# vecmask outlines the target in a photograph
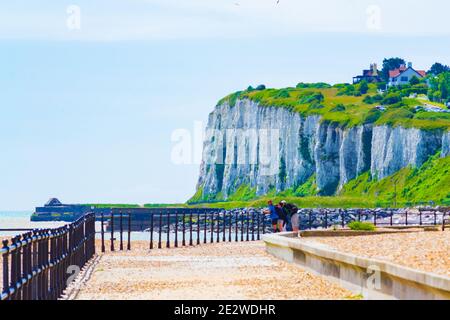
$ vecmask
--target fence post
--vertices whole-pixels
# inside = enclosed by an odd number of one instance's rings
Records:
[[[119,222],[120,230],[120,251],[123,251],[123,213],[121,209],[119,212],[119,216],[120,220]]]
[[[115,251],[114,244],[114,210],[111,210],[111,218],[110,216],[111,222],[111,250],[112,252]]]
[[[216,242],[219,243],[220,241],[220,212],[221,211],[217,212],[217,231],[216,229],[217,233]]]
[[[393,226],[393,218],[394,214],[393,210],[390,210],[391,215],[390,216],[390,226]]]
[[[170,216],[171,218],[170,214],[170,210],[168,210],[167,213],[167,231],[166,244],[166,248],[170,248],[170,223],[171,225]]]
[[[105,253],[105,247],[104,230],[104,213],[102,210],[101,215],[101,249],[102,253]]]
[[[200,218],[200,211],[197,211],[197,245],[200,245],[201,241],[200,243],[200,231],[201,227]]]
[[[153,248],[153,241],[154,225],[154,214],[155,213],[151,212],[150,217],[150,250],[154,249]]]
[[[405,217],[405,221],[407,227],[408,225],[408,211],[406,211]]]
[[[203,243],[206,244],[207,242],[207,218],[208,216],[206,211],[203,212],[204,222],[204,236]]]
[[[183,216],[182,227],[182,245],[183,247],[186,246],[186,224],[185,226],[186,212],[184,208],[183,210],[183,214],[182,218]]]
[[[6,293],[9,298],[9,253],[8,240],[2,240],[3,248],[5,251],[3,254],[3,260],[2,258],[3,263],[2,274],[3,274],[2,293]]]
[[[222,242],[226,242],[226,211],[224,211],[223,214],[223,220],[222,218],[223,225],[222,232],[223,230]]]
[[[18,241],[17,237],[13,237],[15,238],[12,238],[12,246],[14,246],[15,247],[11,253],[11,279],[10,288],[14,288],[14,292],[11,297],[12,300],[18,300],[17,298],[18,292],[17,294],[18,273],[18,254],[17,256],[18,248]]]
[[[328,229],[328,212],[329,211],[325,210],[325,229]]]
[[[245,230],[244,223],[244,214],[241,210],[240,212],[241,218],[241,239],[240,239],[242,243],[244,240],[244,234]]]
[[[189,246],[193,246],[193,215],[191,210],[189,214],[190,230],[190,237]]]
[[[374,225],[377,226],[377,213],[378,212],[374,211]]]
[[[421,227],[423,223],[422,222],[422,212],[419,208],[419,217],[420,221],[420,225]]]
[[[260,238],[260,216],[261,214],[259,210],[257,213],[257,239],[259,242]]]
[[[255,241],[255,220],[254,222],[255,218],[255,214],[253,210],[251,213],[252,224],[251,222],[251,240],[254,241]]]
[[[345,211],[340,209],[339,209],[341,216],[342,224],[342,228],[345,228]]]
[[[235,214],[235,242],[238,242],[239,238],[238,237],[239,231],[239,227],[238,223],[239,217],[238,211],[236,211]]]
[[[229,212],[229,233],[228,237],[229,242],[232,242],[232,233],[233,217],[232,212]]]
[[[132,213],[131,210],[129,210],[128,215],[128,233],[127,250],[130,251],[131,249],[131,238],[132,226],[131,224],[132,220],[132,216],[131,218]]]
[[[211,219],[210,226],[211,228],[210,243],[214,243],[214,214],[215,214],[213,210],[211,213]]]
[[[174,244],[175,248],[178,248],[178,212],[176,209],[175,214],[175,242]]]
[[[162,229],[162,211],[160,211],[159,214],[159,227],[158,244],[158,249],[161,249],[162,247],[162,233],[161,235]]]

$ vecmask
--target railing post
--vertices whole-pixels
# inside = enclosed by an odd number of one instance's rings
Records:
[[[178,219],[179,219],[178,215],[178,211],[176,209],[175,214],[175,242],[174,244],[175,248],[178,248]]]
[[[408,226],[408,212],[406,209],[405,220],[406,226]]]
[[[154,225],[154,212],[151,212],[150,217],[150,250],[154,249],[153,248],[153,241]]]
[[[224,210],[223,215],[222,222],[223,224],[222,233],[223,231],[222,242],[226,242],[226,213]]]
[[[115,251],[114,244],[114,210],[111,210],[111,215],[110,220],[111,224],[110,228],[111,226],[111,245],[110,249],[113,253]]]
[[[102,253],[105,253],[105,245],[104,228],[104,213],[105,212],[101,211],[101,249]]]
[[[252,221],[251,226],[251,240],[254,241],[255,241],[255,215],[254,211],[252,211],[251,216]]]
[[[201,241],[200,243],[200,231],[201,227],[200,218],[200,213],[201,212],[197,211],[197,245],[200,245]]]
[[[378,212],[374,211],[374,225],[377,226],[377,213]]]
[[[120,226],[119,224],[120,230],[120,251],[123,251],[124,247],[123,249],[123,213],[121,209],[119,212],[119,217],[120,221],[119,219]]]
[[[341,215],[341,222],[342,224],[341,223],[342,228],[345,228],[345,211],[340,209],[339,210],[339,211]]]
[[[260,238],[260,216],[261,214],[259,210],[257,213],[257,239],[259,242]]]
[[[131,241],[132,223],[132,212],[133,211],[129,210],[128,215],[128,233],[127,246],[127,250],[130,251],[131,249]]]
[[[233,220],[233,216],[231,212],[230,211],[228,217],[229,215],[229,242],[232,242],[232,230]]]
[[[182,245],[183,247],[186,246],[186,215],[186,211],[187,210],[183,209],[183,213],[182,218],[183,218],[182,223]]]
[[[170,223],[171,225],[170,216],[170,210],[168,210],[167,213],[167,231],[166,244],[166,248],[170,248]]]
[[[242,243],[244,240],[244,234],[245,230],[244,223],[244,215],[243,211],[240,211],[241,219],[241,239],[240,239]]]
[[[18,241],[17,237],[13,237],[15,238],[12,238],[12,244],[15,248],[11,253],[11,279],[10,288],[14,288],[14,292],[11,297],[12,300],[18,300],[17,298],[18,292],[17,294],[18,273],[18,254],[17,256],[18,248]]]
[[[325,210],[325,229],[328,229],[328,212],[329,211]]]
[[[420,226],[422,226],[423,225],[422,220],[422,212],[419,208],[419,214]]]
[[[189,230],[190,234],[189,246],[193,246],[193,216],[192,211],[189,212],[189,216],[190,232]]]
[[[211,213],[211,219],[210,224],[211,230],[210,239],[210,243],[214,243],[214,217],[215,213],[213,210]]]
[[[249,241],[249,231],[250,233],[249,229],[250,225],[249,224],[249,212],[250,211],[246,210],[246,241]]]
[[[239,238],[238,237],[239,229],[239,225],[238,223],[239,219],[239,215],[237,210],[235,213],[235,242],[238,242]]]
[[[221,212],[219,211],[216,216],[217,218],[217,228],[216,233],[217,231],[216,242],[219,243],[220,241],[220,216]]]
[[[159,220],[159,227],[158,244],[158,249],[161,249],[162,247],[162,232],[161,234],[162,230],[162,211],[160,211]]]
[[[2,260],[3,264],[2,269],[3,281],[2,286],[2,290],[1,292],[6,294],[9,299],[9,253],[8,240],[3,240],[2,242],[3,246],[3,250],[6,250],[3,254]]]
[[[390,226],[393,226],[393,218],[394,214],[393,210],[390,210],[390,214],[391,212],[390,217]]]
[[[204,225],[204,236],[203,243],[206,244],[207,242],[207,220],[208,216],[207,211],[203,211]]]

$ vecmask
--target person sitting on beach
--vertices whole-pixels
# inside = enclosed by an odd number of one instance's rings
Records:
[[[264,214],[269,214],[271,220],[274,233],[276,233],[282,231],[283,221],[284,220],[281,220],[279,215],[277,211],[280,211],[273,205],[273,201],[270,200],[268,203],[268,209],[266,210],[264,210]]]

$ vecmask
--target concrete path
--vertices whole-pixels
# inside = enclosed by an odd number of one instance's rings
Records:
[[[213,244],[177,249],[147,250],[148,243],[133,243],[132,252],[122,252],[108,253],[102,256],[91,278],[79,293],[77,298],[82,300],[103,299],[131,299],[136,300],[147,299],[151,300],[180,299],[198,300],[203,299],[219,300],[264,299],[344,299],[352,296],[351,292],[303,270],[298,267],[279,260],[267,254],[263,242],[245,242],[243,243],[231,243]]]

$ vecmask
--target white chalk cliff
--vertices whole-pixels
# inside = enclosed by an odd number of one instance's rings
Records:
[[[411,128],[365,125],[348,128],[343,128],[339,124],[322,121],[320,116],[305,116],[281,107],[267,107],[250,100],[238,100],[234,106],[224,103],[216,107],[209,117],[203,152],[203,161],[197,188],[202,190],[205,197],[219,194],[225,199],[244,184],[256,189],[258,195],[262,195],[273,189],[280,191],[299,187],[315,175],[319,195],[333,195],[345,184],[367,171],[379,179],[386,177],[407,166],[420,166],[431,156],[442,150],[442,156],[450,156],[450,133],[442,130],[429,131]]]

